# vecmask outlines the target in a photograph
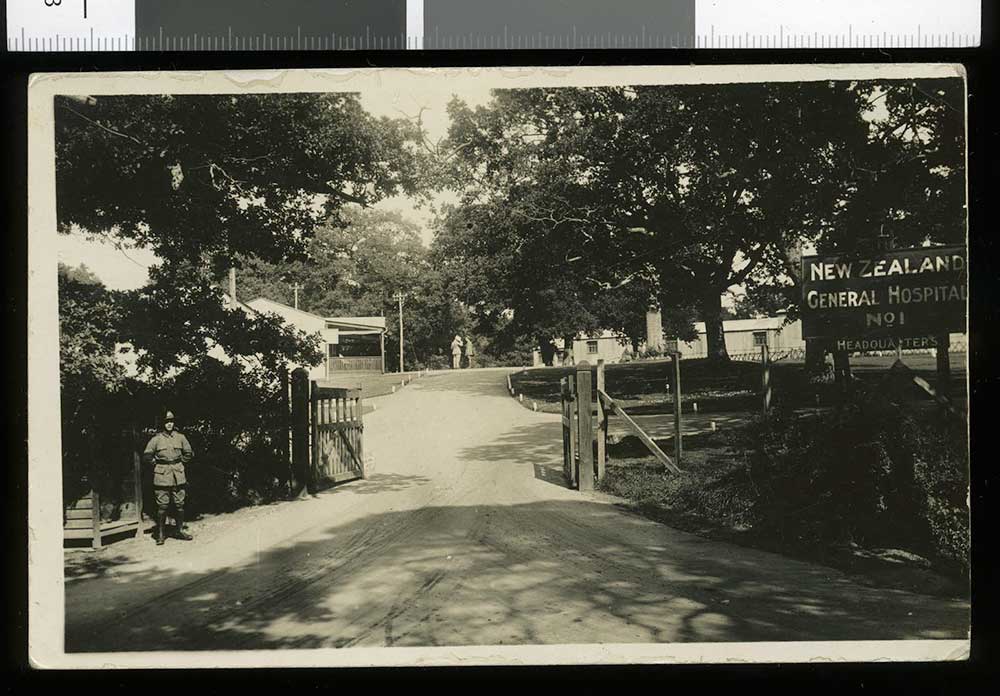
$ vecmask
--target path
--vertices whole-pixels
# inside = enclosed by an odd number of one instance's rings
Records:
[[[371,479],[338,487],[311,500],[282,504],[218,537],[189,544],[173,541],[145,560],[126,561],[99,577],[70,580],[67,585],[67,650],[99,651],[556,643],[964,638],[969,614],[966,603],[856,585],[835,570],[693,536],[621,511],[608,499],[567,490],[562,483],[558,416],[529,412],[507,396],[503,371],[480,370],[428,375],[396,395],[378,401],[378,410],[366,417],[366,446],[376,459]]]

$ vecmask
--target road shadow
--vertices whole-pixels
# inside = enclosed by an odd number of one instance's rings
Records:
[[[379,513],[310,533],[306,539],[262,550],[243,564],[218,571],[121,568],[113,581],[131,597],[145,597],[142,604],[111,606],[85,620],[67,612],[66,652],[178,651],[340,647],[526,644],[549,642],[695,642],[965,638],[968,631],[968,603],[858,586],[836,571],[686,535],[617,511],[607,505],[583,499],[509,505],[443,506]],[[75,606],[98,601],[102,581],[79,581],[66,589]]]
[[[459,451],[458,455],[462,460],[484,462],[507,465],[531,465],[536,479],[564,488],[569,488],[562,470],[562,425],[557,421],[546,420],[528,425],[524,425],[494,438],[488,443],[465,448]]]

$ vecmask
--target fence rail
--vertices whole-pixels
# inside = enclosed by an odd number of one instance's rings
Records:
[[[381,356],[361,356],[357,357],[337,357],[328,359],[328,373],[332,374],[346,372],[382,372],[383,368],[383,361]]]

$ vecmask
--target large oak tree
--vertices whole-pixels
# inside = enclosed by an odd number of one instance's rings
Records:
[[[516,276],[514,286],[536,288],[539,303],[570,274],[596,289],[613,290],[638,280],[652,284],[651,302],[693,303],[706,324],[709,357],[726,359],[720,296],[733,285],[788,278],[794,250],[807,240],[825,248],[844,245],[888,231],[907,242],[962,234],[962,130],[960,80],[928,80],[919,82],[832,82],[570,88],[497,91],[489,104],[472,110],[459,102],[452,104],[451,146],[456,154],[456,179],[465,210],[493,209],[493,225],[470,229],[484,235],[513,232],[506,265]],[[546,288],[539,279],[554,279]]]

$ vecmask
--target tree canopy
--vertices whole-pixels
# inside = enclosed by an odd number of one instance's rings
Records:
[[[303,260],[317,225],[342,225],[341,211],[347,204],[368,205],[400,192],[415,193],[419,135],[412,124],[402,120],[376,119],[363,110],[356,94],[324,94],[138,95],[56,98],[57,211],[61,231],[77,230],[150,249],[160,260],[147,286],[133,293],[125,317],[131,319],[123,337],[143,352],[142,365],[162,374],[219,344],[230,356],[262,356],[269,369],[284,361],[317,360],[316,349],[276,323],[223,306],[216,280],[225,269],[259,261]]]
[[[909,244],[920,239],[945,240],[964,233],[961,86],[960,80],[895,81],[555,88],[496,91],[490,104],[472,109],[453,101],[450,137],[462,201],[446,231],[451,249],[464,253],[454,263],[469,268],[501,249],[500,272],[509,284],[532,296],[518,304],[531,315],[559,295],[559,302],[595,307],[591,297],[643,280],[650,286],[652,303],[695,306],[707,326],[709,357],[726,358],[721,321],[721,294],[735,284],[795,283],[790,273],[794,252],[804,242],[841,249],[886,232]],[[575,330],[589,329],[587,313],[557,312],[572,319]],[[454,241],[464,218],[466,235],[478,239]],[[541,331],[551,330],[542,310],[536,323]]]

